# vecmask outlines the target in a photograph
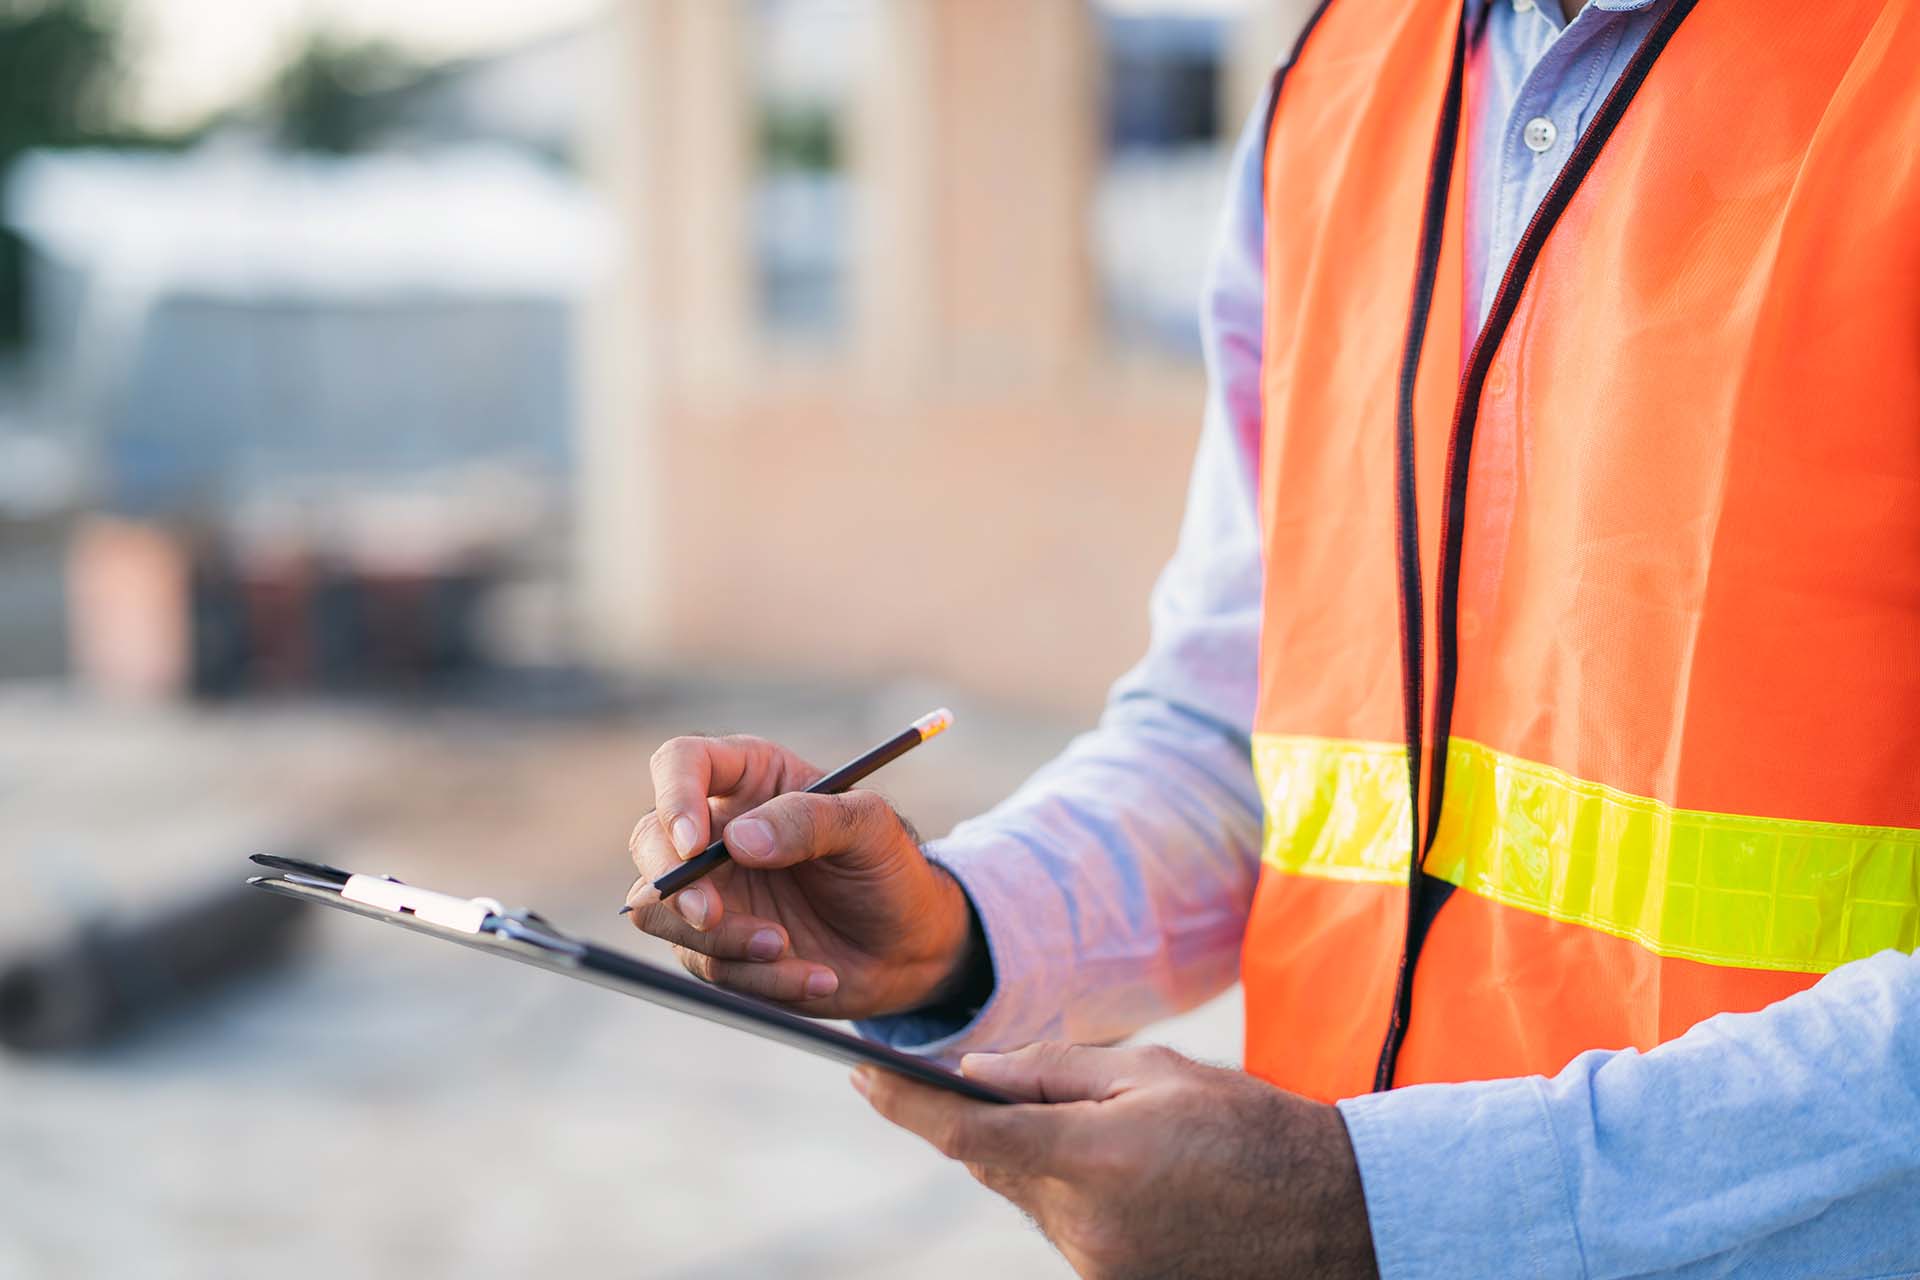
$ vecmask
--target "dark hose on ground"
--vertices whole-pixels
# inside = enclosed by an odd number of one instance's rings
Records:
[[[76,1048],[105,1042],[149,1018],[185,1008],[243,976],[281,959],[307,914],[299,904],[235,883],[144,913],[94,920],[40,950],[0,959],[0,1045],[22,1052]]]

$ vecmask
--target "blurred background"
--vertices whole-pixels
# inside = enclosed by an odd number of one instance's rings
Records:
[[[275,850],[537,906],[568,929],[672,962],[612,915],[629,882],[625,834],[650,803],[646,757],[679,731],[760,732],[830,765],[944,701],[958,729],[879,780],[929,835],[992,804],[1089,721],[1145,641],[1145,593],[1172,545],[1203,396],[1195,305],[1235,133],[1305,13],[1300,0],[0,0],[0,1276],[443,1275],[938,1276],[1066,1274],[1019,1215],[866,1111],[834,1066],[613,996],[350,920],[281,913],[234,890],[248,853]],[[1238,1054],[1237,994],[1151,1033],[1216,1061]]]

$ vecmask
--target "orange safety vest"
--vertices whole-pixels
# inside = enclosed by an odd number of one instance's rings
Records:
[[[1920,4],[1898,0],[1677,0],[1659,17],[1522,237],[1481,333],[1462,351],[1463,100],[1472,94],[1460,7],[1431,0],[1330,0],[1276,84],[1266,160],[1266,291],[1261,492],[1267,577],[1253,754],[1266,808],[1263,868],[1243,952],[1249,1071],[1323,1100],[1398,1084],[1553,1072],[1587,1048],[1653,1047],[1719,1011],[1759,1009],[1854,959],[1920,942]]]

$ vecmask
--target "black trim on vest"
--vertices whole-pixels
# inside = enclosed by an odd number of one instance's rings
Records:
[[[1444,237],[1461,118],[1467,31],[1464,21],[1458,24],[1449,78],[1431,155],[1413,297],[1401,363],[1396,418],[1396,488],[1395,501],[1404,732],[1409,778],[1410,820],[1410,865],[1405,942],[1397,971],[1393,1004],[1386,1039],[1376,1070],[1375,1090],[1390,1088],[1393,1057],[1411,1013],[1411,975],[1428,925],[1453,887],[1430,888],[1418,870],[1420,863],[1420,783],[1423,751],[1425,628],[1415,458],[1414,400]]]
[[[1301,29],[1288,56],[1276,66],[1270,81],[1263,132],[1263,158],[1266,151],[1270,150],[1273,127],[1281,90],[1288,73],[1298,61],[1309,38],[1330,6],[1333,0],[1320,0]],[[1267,193],[1264,180],[1262,186],[1263,205]]]
[[[1466,495],[1474,430],[1486,376],[1545,243],[1659,57],[1697,0],[1675,0],[1640,45],[1548,192],[1519,241],[1468,359],[1450,433],[1442,511],[1436,633],[1436,682],[1432,730],[1433,762],[1422,834],[1417,796],[1421,739],[1417,719],[1409,735],[1409,771],[1416,794],[1412,820],[1416,834],[1409,880],[1408,935],[1398,971],[1393,1016],[1376,1070],[1375,1089],[1390,1089],[1411,1014],[1414,971],[1427,933],[1453,886],[1429,902],[1439,882],[1423,871],[1439,827],[1459,663],[1458,612]],[[1407,580],[1412,574],[1414,610],[1419,609],[1420,571],[1417,524],[1411,537],[1403,526],[1399,547],[1403,610],[1403,684],[1417,692],[1425,672],[1420,637],[1406,632]],[[1411,391],[1420,353],[1412,349],[1403,365],[1400,434],[1402,525],[1413,524]],[[1442,237],[1424,230],[1420,276],[1429,280],[1425,299],[1416,284],[1416,311],[1429,302]],[[1461,105],[1457,82],[1450,86],[1440,135],[1457,135]],[[1448,192],[1430,190],[1427,199],[1428,215],[1437,205],[1443,213]],[[1436,157],[1433,176],[1451,178],[1451,146],[1444,175]],[[1460,76],[1462,49],[1457,41],[1455,75]]]

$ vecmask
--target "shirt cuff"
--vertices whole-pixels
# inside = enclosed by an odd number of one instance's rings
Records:
[[[1016,837],[997,837],[935,841],[927,847],[928,858],[951,873],[971,900],[985,935],[995,977],[993,992],[969,1022],[918,1012],[860,1021],[854,1025],[861,1035],[901,1050],[951,1064],[967,1052],[1004,1051],[1061,1035],[1066,980],[1072,969],[1070,920],[1060,888],[1039,866],[1027,846]]]
[[[1358,1160],[1381,1280],[1471,1276],[1496,1277],[1572,1276],[1586,1274],[1568,1187],[1539,1077],[1458,1084],[1423,1085],[1348,1099],[1338,1103]]]

